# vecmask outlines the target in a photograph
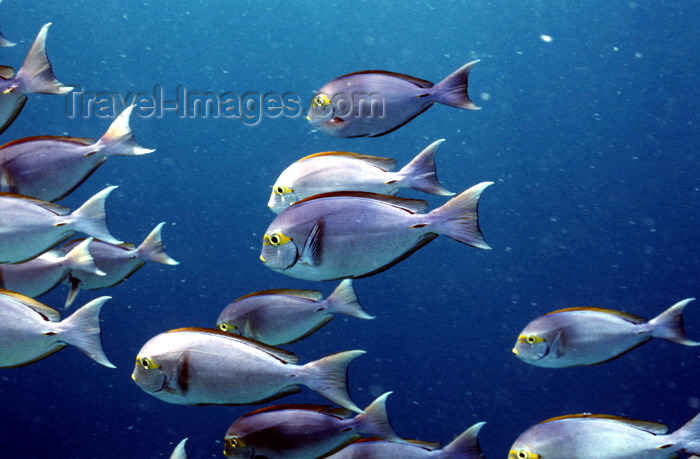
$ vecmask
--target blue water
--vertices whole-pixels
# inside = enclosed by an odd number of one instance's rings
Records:
[[[389,389],[388,411],[395,430],[402,437],[447,443],[475,422],[487,421],[480,436],[486,458],[504,458],[516,437],[529,426],[553,416],[583,412],[604,413],[666,423],[674,431],[700,410],[700,351],[658,339],[614,361],[593,367],[551,370],[529,366],[510,354],[518,332],[536,316],[564,307],[589,305],[617,309],[651,318],[679,300],[700,295],[700,251],[698,245],[700,191],[698,62],[700,10],[696,3],[665,0],[617,2],[472,1],[438,2],[275,2],[204,0],[186,2],[5,0],[0,7],[1,32],[19,45],[0,49],[1,63],[18,68],[41,25],[51,21],[47,50],[59,80],[89,93],[133,94],[161,88],[170,97],[182,86],[196,92],[297,93],[306,107],[315,90],[333,77],[363,69],[383,69],[437,81],[470,60],[481,59],[470,76],[470,95],[483,109],[475,113],[437,105],[395,133],[372,139],[335,139],[311,130],[303,117],[264,119],[253,128],[236,119],[184,119],[169,111],[161,119],[133,116],[132,127],[140,144],[157,152],[143,157],[113,157],[62,203],[73,208],[110,183],[120,187],[107,199],[110,229],[116,237],[138,244],[159,221],[168,222],[163,231],[168,253],[181,263],[176,267],[148,264],[124,283],[107,290],[80,292],[76,306],[105,293],[113,297],[102,312],[104,350],[117,369],[101,367],[72,347],[30,366],[0,371],[0,456],[10,458],[167,458],[176,442],[187,436],[190,458],[221,457],[223,435],[230,424],[253,407],[167,405],[142,391],[130,379],[136,353],[149,337],[182,326],[212,326],[225,304],[251,291],[273,288],[311,288],[330,293],[337,283],[302,282],[270,271],[258,260],[261,237],[274,215],[265,207],[272,182],[288,164],[312,152],[337,149],[394,158],[402,165],[435,139],[446,138],[437,157],[439,179],[456,192],[482,181],[496,182],[481,196],[481,227],[493,251],[480,251],[441,237],[385,273],[354,282],[361,301],[375,321],[339,317],[310,338],[286,347],[307,362],[341,350],[366,349],[349,369],[351,398],[362,408]],[[33,135],[101,136],[112,120],[95,115],[70,119],[65,112],[71,96],[32,95],[17,121],[0,137],[2,142]],[[685,313],[688,336],[700,341],[700,304],[690,303]],[[39,300],[62,311],[67,287],[61,286]],[[323,398],[306,389],[282,403],[327,403]],[[408,192],[437,206],[445,199]]]

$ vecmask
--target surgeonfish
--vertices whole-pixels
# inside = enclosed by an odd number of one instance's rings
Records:
[[[179,442],[174,449],[169,458],[170,459],[188,459],[188,456],[185,447],[186,441],[187,443],[188,438],[185,438]]]
[[[22,66],[15,76],[12,67],[0,66],[0,133],[4,132],[20,113],[27,99],[27,94],[35,93],[54,94],[66,94],[74,88],[65,86],[56,79],[46,53],[45,45],[47,32],[51,23],[47,23],[40,30]]]
[[[93,241],[90,245],[90,253],[102,274],[91,273],[85,270],[71,270],[65,281],[70,284],[71,288],[66,301],[65,307],[69,307],[76,297],[80,289],[91,290],[111,287],[125,280],[141,267],[148,261],[169,265],[175,265],[180,264],[167,255],[161,236],[161,230],[165,223],[161,222],[154,228],[138,247],[128,243],[114,244],[98,240]],[[71,250],[83,240],[69,241],[60,248],[64,253]]]
[[[132,156],[147,154],[155,150],[140,147],[136,142],[129,124],[129,120],[134,105],[128,107],[114,120],[106,133],[98,140],[58,136],[38,136],[19,139],[0,146],[0,191],[22,194],[47,201],[55,201],[63,198],[85,181],[108,157],[113,155]]]
[[[484,459],[477,435],[485,423],[479,422],[468,429],[443,448],[437,449],[431,444],[425,442],[412,440],[402,443],[392,442],[375,439],[360,439],[326,458],[329,459],[385,459],[390,458],[413,459]]]
[[[530,427],[516,439],[510,450],[508,459],[600,459],[604,458],[625,459],[669,459],[678,457],[678,453],[700,454],[700,413],[675,432],[667,435],[667,426],[657,423],[599,414],[578,414],[553,418]]]
[[[468,96],[468,78],[472,67],[480,60],[476,60],[466,64],[435,85],[428,81],[402,74],[376,70],[364,71],[348,74],[335,79],[324,85],[313,97],[307,119],[313,127],[328,135],[338,137],[375,137],[387,134],[401,127],[429,108],[435,103],[439,103],[459,108],[473,110],[479,109]]]
[[[101,333],[99,315],[102,305],[112,297],[104,296],[93,300],[62,321],[57,311],[37,301],[23,295],[0,289],[0,368],[24,366],[45,358],[69,345],[76,347],[98,363],[110,368],[115,368],[104,354],[101,343]]]
[[[331,320],[336,312],[363,319],[371,319],[375,318],[365,312],[359,303],[350,279],[344,279],[330,296],[322,301],[322,292],[307,290],[280,289],[255,292],[242,297],[229,304],[221,313],[217,320],[217,325],[221,330],[239,334],[273,346],[295,342],[313,333]]]
[[[52,289],[57,285],[73,270],[97,276],[104,276],[105,274],[97,268],[88,248],[94,238],[88,238],[76,245],[67,253],[57,250],[48,251],[26,262],[14,264],[0,264],[0,288],[12,291],[33,298],[40,296]]]
[[[317,153],[303,158],[290,165],[280,175],[273,186],[268,205],[272,211],[278,214],[287,207],[303,199],[318,194],[336,191],[362,191],[395,196],[403,188],[410,188],[428,193],[444,196],[455,195],[443,187],[437,178],[434,157],[444,139],[440,139],[427,147],[398,172],[391,172],[396,166],[396,161],[392,159],[339,151],[332,151]]]
[[[93,237],[115,244],[122,243],[110,234],[106,224],[105,199],[116,186],[110,186],[97,193],[72,213],[68,208],[26,196],[9,193],[0,193],[0,263],[14,263],[28,260],[50,249],[79,231]]]
[[[624,312],[608,309],[588,307],[580,307],[558,310],[539,317],[528,324],[520,334],[512,352],[524,362],[541,367],[557,368],[598,364],[615,358],[637,347],[655,337],[662,338],[688,346],[699,346],[700,342],[690,341],[685,334],[682,313],[686,305],[695,299],[689,298],[675,304],[654,319],[649,320]]]
[[[153,396],[168,403],[191,405],[226,404],[231,405],[265,403],[300,391],[299,385],[305,385],[336,404],[356,412],[362,412],[352,401],[348,393],[346,377],[347,368],[352,361],[366,352],[358,350],[337,353],[303,365],[296,365],[298,358],[295,354],[237,335],[226,333],[217,329],[193,328],[182,328],[159,334],[148,341],[138,353],[132,378],[141,389]]]
[[[322,457],[356,440],[361,434],[378,437],[395,442],[404,442],[392,429],[387,415],[385,403],[390,391],[379,397],[359,415],[352,417],[349,410],[320,405],[279,405],[263,408],[247,414],[236,420],[227,430],[224,440],[224,455],[229,458],[248,459],[263,457],[270,459],[313,459]]]
[[[297,278],[308,280],[328,280],[369,276],[385,270],[409,256],[441,234],[476,248],[489,249],[479,227],[478,206],[480,194],[493,182],[483,182],[472,187],[427,214],[423,213],[428,205],[425,201],[368,193],[340,192],[317,195],[298,202],[281,212],[268,227],[264,235],[260,259],[272,270]]]

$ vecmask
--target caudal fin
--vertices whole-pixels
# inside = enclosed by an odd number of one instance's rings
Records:
[[[89,250],[89,244],[93,241],[93,237],[87,238],[77,245],[65,255],[67,266],[72,270],[77,270],[100,276],[107,275],[95,265],[94,260]]]
[[[141,147],[136,141],[130,127],[129,121],[134,105],[130,105],[114,120],[107,131],[98,142],[106,155],[112,155],[133,156],[151,153],[156,150]]]
[[[329,312],[340,313],[362,319],[374,319],[375,317],[368,314],[362,307],[353,288],[351,279],[346,279],[340,282],[340,283],[329,297],[323,301]]]
[[[428,214],[434,222],[435,232],[445,235],[460,242],[477,248],[486,249],[491,248],[485,240],[479,226],[478,215],[478,207],[480,195],[486,187],[490,186],[494,182],[483,182],[473,186],[460,194],[451,199],[443,205],[435,209]]]
[[[18,72],[16,78],[21,81],[24,87],[23,92],[30,93],[64,94],[70,92],[73,88],[64,85],[58,81],[54,74],[46,52],[45,43],[48,30],[51,23],[47,23],[40,30],[22,66]]]
[[[695,416],[682,427],[670,435],[670,436],[674,437],[674,443],[681,448],[683,452],[696,455],[700,454],[700,413]]]
[[[73,229],[89,235],[108,243],[119,244],[122,242],[114,238],[110,233],[107,227],[105,205],[105,198],[118,186],[110,186],[97,193],[77,209],[68,216]]]
[[[432,99],[436,102],[464,109],[477,110],[481,108],[475,105],[469,97],[468,92],[468,80],[469,74],[473,66],[480,61],[476,60],[466,64],[457,70],[433,87]]]
[[[180,263],[167,255],[161,237],[161,230],[165,223],[161,222],[153,229],[136,250],[141,259],[168,265],[177,265]]]
[[[17,44],[16,43],[12,42],[5,37],[1,32],[0,34],[0,47],[13,47]]]
[[[447,445],[442,450],[447,457],[463,457],[473,459],[483,459],[483,455],[478,438],[478,433],[485,424],[485,422],[479,422],[472,426]]]
[[[673,342],[689,346],[699,346],[700,342],[696,342],[688,339],[684,327],[682,313],[686,305],[695,298],[688,298],[675,304],[655,318],[649,321],[652,336],[666,339]]]
[[[306,381],[301,382],[329,400],[345,408],[360,413],[364,412],[353,403],[348,392],[347,383],[347,369],[351,362],[356,358],[365,353],[365,351],[359,350],[354,350],[333,354],[313,362],[308,363],[301,367],[308,371]]]
[[[107,358],[102,348],[100,322],[99,315],[101,308],[105,302],[112,298],[108,296],[103,296],[88,303],[60,323],[60,330],[63,341],[76,347],[100,364],[110,368],[116,368]]]
[[[386,183],[400,182],[405,186],[420,191],[436,195],[447,196],[452,196],[456,193],[451,192],[443,187],[438,180],[434,158],[440,145],[444,142],[443,138],[432,143],[421,152],[410,162],[399,171],[391,174],[391,178]]]
[[[397,436],[390,423],[386,409],[386,399],[393,392],[386,392],[373,401],[365,410],[362,414],[358,415],[354,420],[356,424],[356,428],[359,432],[393,442],[406,443],[406,441]]]

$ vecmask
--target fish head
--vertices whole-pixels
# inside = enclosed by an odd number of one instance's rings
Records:
[[[509,452],[508,459],[538,459],[542,458],[542,456],[532,451],[526,447],[513,447]]]
[[[145,391],[149,393],[154,393],[162,391],[166,387],[167,383],[166,373],[165,373],[160,365],[150,356],[138,355],[136,359],[134,370],[132,374],[132,380]]]
[[[253,458],[255,455],[255,450],[250,446],[248,446],[244,440],[234,435],[226,435],[224,443],[224,455],[229,458]]]
[[[316,127],[320,125],[325,121],[327,121],[333,117],[334,112],[334,108],[332,100],[328,95],[323,92],[318,92],[312,99],[307,117],[307,119],[311,125]]]
[[[293,188],[289,186],[280,183],[276,183],[273,187],[271,193],[268,203],[268,207],[274,212],[278,214],[283,210],[298,201],[299,199]]]
[[[297,262],[299,251],[294,241],[280,230],[269,230],[264,236],[260,258],[270,269],[282,271],[291,267]]]
[[[547,335],[539,333],[524,331],[520,334],[512,351],[520,359],[530,363],[538,361],[548,355],[550,350],[550,344]]]

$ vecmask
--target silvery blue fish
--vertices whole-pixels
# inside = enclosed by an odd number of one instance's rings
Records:
[[[121,243],[109,233],[106,224],[105,199],[116,186],[111,186],[97,193],[72,213],[65,207],[28,197],[9,193],[0,193],[0,254],[0,263],[13,263],[25,261],[35,257],[75,234],[77,230],[99,239],[113,243]]]
[[[336,312],[363,319],[371,319],[375,318],[365,312],[359,303],[350,279],[344,279],[330,296],[322,301],[322,292],[307,290],[281,289],[255,292],[242,297],[229,304],[221,313],[217,320],[217,325],[221,330],[239,334],[273,346],[295,342],[313,333],[331,320]]]
[[[11,192],[30,196],[47,201],[59,200],[66,196],[82,183],[111,155],[131,156],[147,154],[155,150],[140,147],[136,142],[128,122],[134,106],[129,106],[117,117],[103,137],[97,140],[57,136],[41,136],[24,138],[10,142],[0,147],[0,191]]]
[[[180,264],[167,255],[161,236],[161,231],[164,223],[159,223],[149,234],[138,247],[128,243],[114,244],[98,240],[93,241],[90,245],[90,253],[102,274],[97,274],[84,270],[72,270],[65,281],[72,286],[65,305],[67,308],[72,304],[80,289],[92,290],[111,287],[125,280],[141,267],[148,261],[169,265],[175,265]],[[60,248],[64,253],[70,251],[83,240],[69,241]]]
[[[472,426],[443,448],[436,449],[434,445],[412,440],[404,443],[390,442],[377,439],[361,439],[347,446],[334,454],[327,456],[327,459],[386,459],[390,458],[417,459],[484,459],[478,439],[478,433],[485,423],[481,422]]]
[[[61,350],[68,345],[73,345],[97,362],[107,367],[114,368],[105,355],[101,346],[99,313],[103,305],[110,297],[100,297],[86,304],[69,317],[61,321],[59,313],[51,308],[26,296],[5,290],[0,290],[0,368],[15,367],[31,364]]]
[[[360,350],[341,352],[301,366],[295,365],[299,358],[293,353],[246,338],[214,329],[194,328],[183,328],[159,334],[148,341],[138,353],[132,378],[145,392],[167,403],[194,405],[219,404],[233,405],[262,403],[300,392],[299,384],[305,385],[331,401],[345,408],[358,412],[362,412],[352,401],[348,393],[346,379],[347,368],[353,360],[365,352]]]
[[[89,273],[96,276],[105,275],[96,267],[89,250],[89,246],[93,239],[89,237],[73,247],[68,253],[58,250],[46,252],[26,262],[14,264],[0,264],[0,287],[33,298],[41,295],[52,289],[62,281],[72,270]]]
[[[349,410],[319,405],[279,405],[263,408],[247,414],[235,421],[227,430],[224,440],[224,455],[230,458],[250,459],[263,457],[267,459],[311,459],[322,457],[354,441],[362,434],[379,437],[390,441],[403,442],[394,432],[389,422],[385,404],[386,399],[391,392],[387,392],[379,397],[359,415],[352,418]]]
[[[337,137],[377,137],[396,130],[422,113],[435,103],[439,103],[459,108],[474,110],[478,109],[468,96],[468,76],[473,66],[480,61],[476,60],[461,67],[436,85],[428,81],[401,74],[375,70],[352,73],[335,79],[324,85],[313,98],[307,118],[311,125],[326,134]]]
[[[455,195],[442,187],[437,178],[434,157],[444,138],[428,146],[408,164],[397,172],[390,172],[396,167],[396,161],[389,158],[376,157],[347,152],[333,151],[318,153],[300,159],[283,171],[273,186],[268,205],[274,213],[279,213],[290,205],[313,195],[336,191],[362,191],[395,196],[401,188],[410,188],[428,193],[444,196]]]
[[[684,307],[694,299],[690,298],[677,303],[655,318],[649,321],[643,318],[623,312],[609,309],[586,307],[571,308],[555,311],[539,317],[528,324],[520,334],[512,353],[522,360],[535,366],[555,368],[597,364],[613,359],[637,347],[655,337],[663,338],[686,346],[699,346],[700,342],[695,342],[688,339],[684,330],[682,314]]]
[[[667,425],[606,415],[584,414],[558,417],[544,421],[530,428],[520,435],[511,448],[508,459],[667,459],[679,457],[679,452],[700,454],[700,413],[675,432],[667,435]]]
[[[35,93],[56,94],[64,94],[74,89],[63,85],[56,79],[46,53],[45,44],[47,32],[51,23],[48,23],[41,28],[22,66],[15,76],[12,67],[0,66],[0,133],[4,132],[20,113],[27,99],[27,94]]]
[[[184,439],[180,441],[176,447],[174,449],[169,458],[170,459],[188,459],[188,456],[185,447],[186,441],[187,443],[188,438],[184,438]]]
[[[268,268],[293,277],[309,280],[327,280],[368,276],[382,271],[403,260],[441,234],[473,247],[484,249],[490,248],[484,239],[478,224],[478,205],[480,194],[493,182],[483,182],[472,187],[427,214],[422,213],[428,204],[424,201],[368,193],[342,192],[317,195],[297,203],[281,212],[268,227],[264,236],[260,259]]]

